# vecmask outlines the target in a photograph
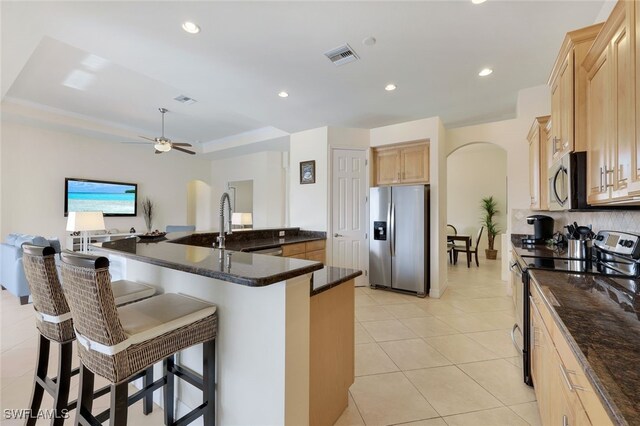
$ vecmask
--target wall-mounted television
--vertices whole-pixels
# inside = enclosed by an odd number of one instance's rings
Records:
[[[65,192],[64,213],[67,217],[69,212],[88,211],[102,211],[105,216],[137,216],[137,184],[120,182],[103,181],[73,178],[65,178]]]

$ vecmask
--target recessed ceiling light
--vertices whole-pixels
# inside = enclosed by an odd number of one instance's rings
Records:
[[[289,96],[289,95],[286,91],[282,91],[278,93],[278,96],[282,98],[285,98]]]
[[[182,28],[187,32],[191,34],[196,34],[200,32],[200,27],[196,24],[192,22],[188,21],[187,21],[182,24]]]
[[[385,90],[388,91],[393,91],[398,87],[394,84],[389,84],[385,86]]]
[[[485,2],[487,0],[471,0],[473,4],[480,4]]]
[[[483,68],[478,74],[479,76],[484,77],[489,75],[492,74],[493,70],[489,68]]]
[[[362,40],[362,44],[367,46],[371,46],[375,45],[377,41],[375,37],[371,36],[368,36]]]

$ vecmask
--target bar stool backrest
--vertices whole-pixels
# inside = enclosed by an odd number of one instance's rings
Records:
[[[70,310],[61,286],[55,264],[55,250],[51,247],[36,246],[24,243],[22,247],[23,251],[23,265],[37,318],[36,326],[42,335],[51,340],[62,343],[75,339],[75,334],[73,328],[73,322],[71,318],[60,321],[61,317],[69,316]]]
[[[67,252],[62,252],[62,275],[65,285],[64,290],[74,318],[74,325],[79,339],[85,338],[105,346],[113,346],[124,341],[128,337],[124,331],[120,322],[112,290],[109,269],[109,262],[107,258]],[[78,347],[80,357],[84,365],[93,372],[108,378],[117,376],[118,364],[126,359],[123,354],[108,355],[95,351],[87,349],[80,343]]]

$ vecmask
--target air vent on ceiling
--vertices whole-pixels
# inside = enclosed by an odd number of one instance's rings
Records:
[[[175,100],[182,103],[189,105],[194,103],[197,102],[196,100],[187,96],[183,95],[180,95],[173,99]]]
[[[355,52],[347,43],[341,46],[324,53],[336,66],[343,65],[355,61],[359,59],[359,58]]]

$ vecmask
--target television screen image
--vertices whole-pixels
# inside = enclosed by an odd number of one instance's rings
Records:
[[[137,185],[127,183],[100,181],[67,178],[65,184],[65,216],[68,212],[89,211],[102,211],[105,216],[135,216],[137,211],[136,207],[137,203]]]

